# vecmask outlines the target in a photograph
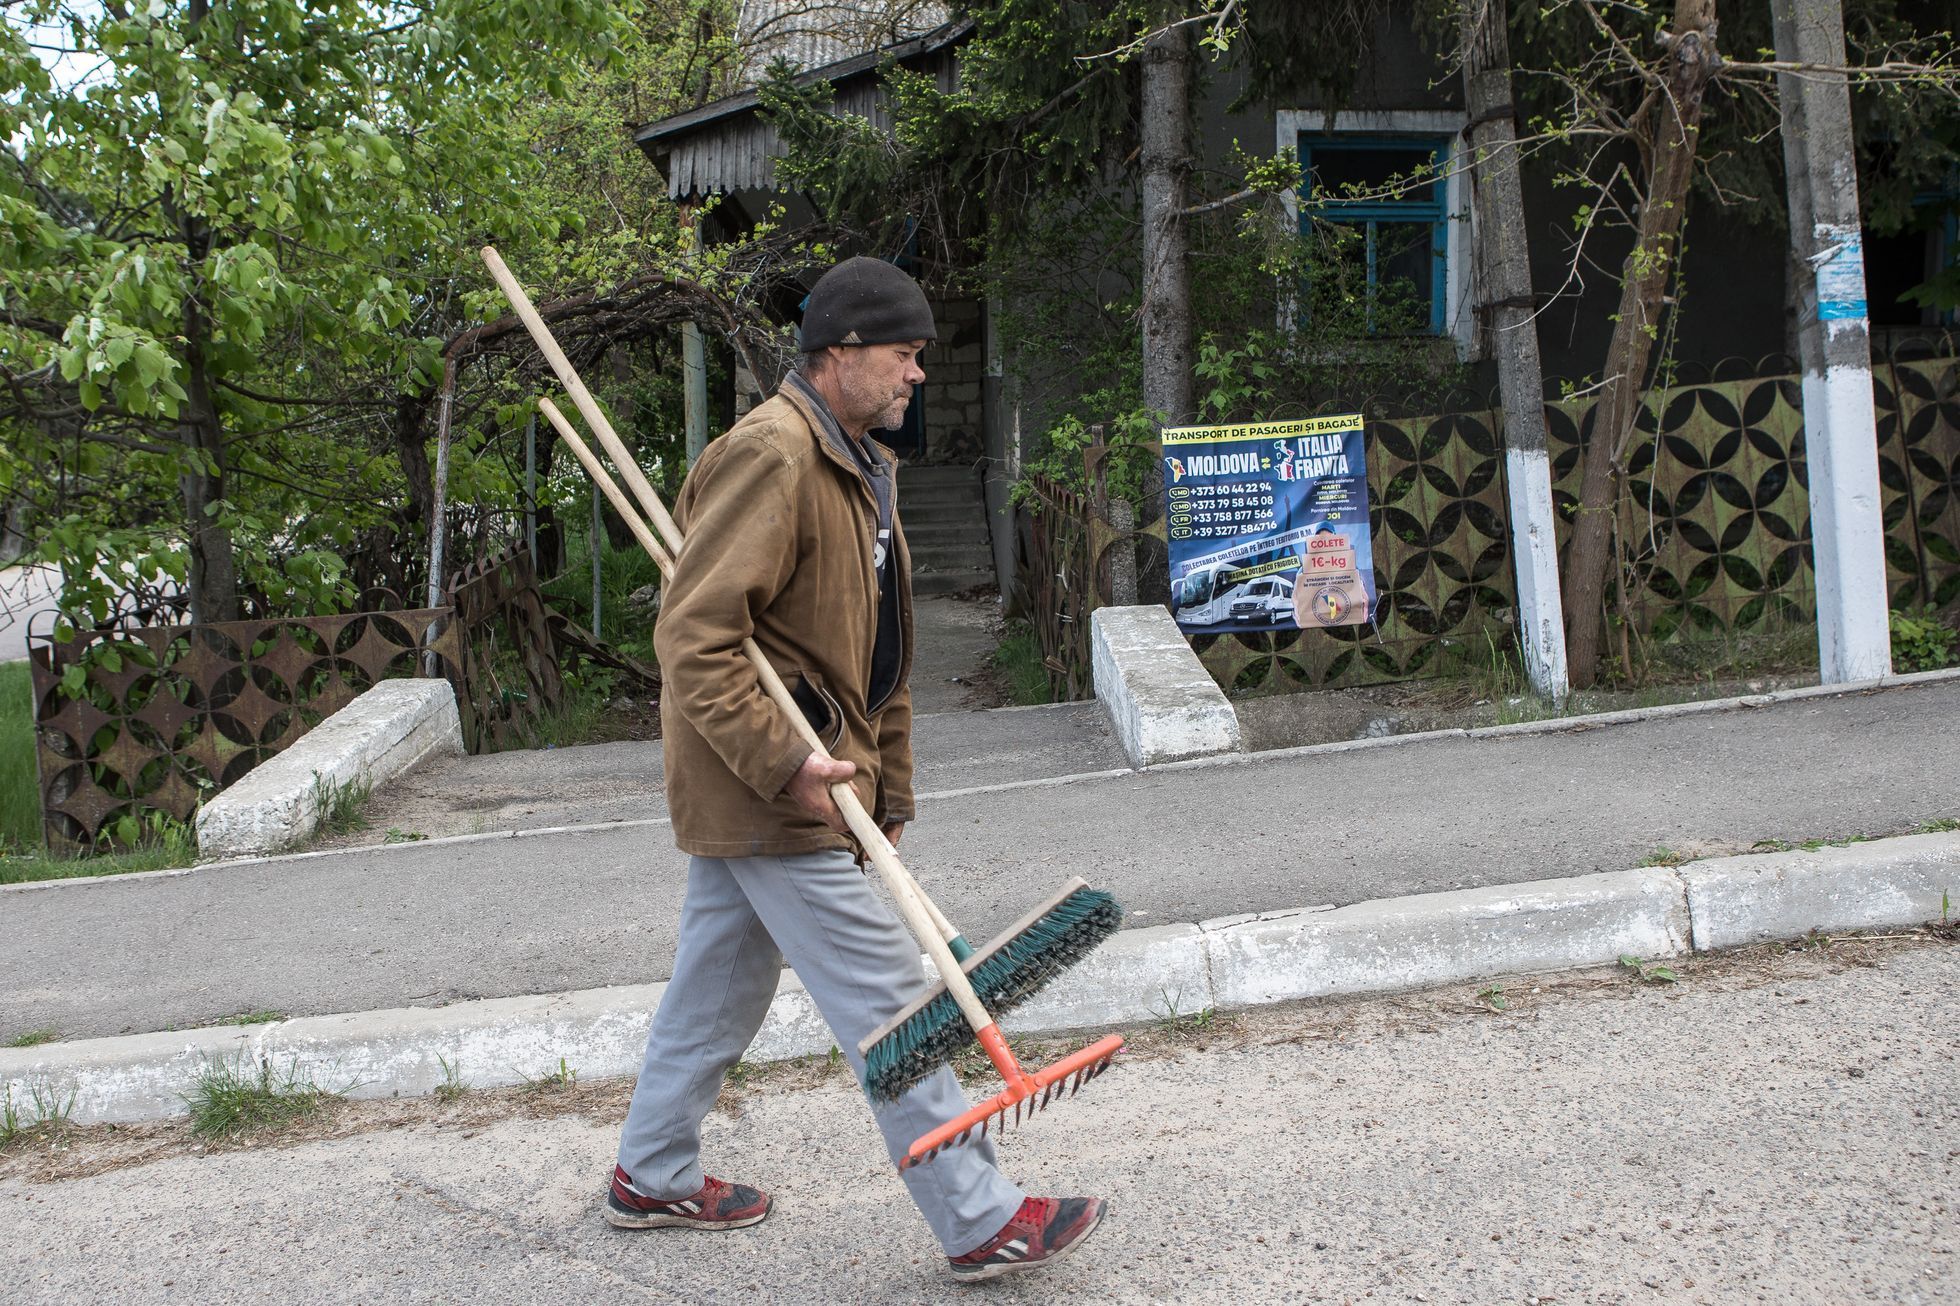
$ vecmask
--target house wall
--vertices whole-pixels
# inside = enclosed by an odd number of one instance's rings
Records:
[[[933,299],[932,306],[941,337],[921,354],[921,366],[928,377],[925,383],[926,463],[970,463],[982,456],[986,445],[983,394],[986,360],[984,305],[979,299]]]
[[[1784,243],[1780,236],[1742,220],[1741,213],[1698,193],[1690,198],[1683,268],[1683,311],[1674,319],[1672,357],[1692,374],[1738,358],[1750,364],[1783,351],[1786,332]],[[1545,375],[1553,380],[1595,377],[1600,370],[1617,312],[1620,268],[1631,243],[1631,232],[1602,230],[1589,236],[1575,276],[1574,213],[1588,197],[1580,188],[1556,186],[1556,170],[1541,156],[1531,156],[1522,168],[1534,290],[1544,309],[1538,324]],[[1446,110],[1461,114],[1461,84],[1425,49],[1403,18],[1393,18],[1377,32],[1377,55],[1341,109],[1344,121],[1365,120],[1369,114]],[[1204,158],[1228,158],[1232,142],[1277,141],[1283,113],[1302,120],[1288,125],[1314,131],[1314,117],[1327,111],[1306,94],[1233,112],[1211,108],[1202,117]],[[1474,314],[1474,292],[1465,308],[1472,316],[1462,357],[1478,364],[1477,387],[1495,386],[1481,315]],[[1208,101],[1237,94],[1239,79],[1226,76]],[[1467,238],[1455,243],[1466,257],[1474,242]]]

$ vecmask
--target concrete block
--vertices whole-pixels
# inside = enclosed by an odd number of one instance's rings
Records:
[[[1678,868],[1692,917],[1694,946],[1699,950],[1731,947],[1765,940],[1797,938],[1811,932],[1916,925],[1940,918],[1943,893],[1953,914],[1960,914],[1960,833],[1893,838],[1864,845],[1775,854],[1757,854],[1697,861]]]
[[[52,1043],[26,1049],[0,1049],[0,1095],[8,1094],[25,1121],[32,1121],[34,1091],[39,1090],[47,1100],[72,1104],[68,1118],[76,1123],[154,1119],[183,1113],[187,1109],[184,1097],[197,1073],[210,1061],[250,1055],[255,1032],[252,1028],[228,1028],[156,1033],[65,1043]]]
[[[200,853],[207,857],[230,858],[268,854],[308,838],[317,828],[322,815],[319,800],[323,790],[380,785],[434,755],[460,755],[464,751],[460,719],[452,687],[442,679],[396,679],[374,685],[277,756],[259,766],[199,810],[196,825]]]
[[[962,404],[978,403],[980,396],[979,385],[975,382],[960,382],[946,385],[940,387],[938,397],[944,402]]]
[[[653,984],[542,995],[492,999],[434,1008],[421,1007],[301,1018],[262,1027],[253,1050],[281,1068],[295,1061],[322,1086],[355,1097],[413,1096],[428,1092],[445,1082],[445,1058],[463,1083],[475,1087],[508,1086],[557,1072],[561,1064],[585,1079],[636,1075],[651,1016],[667,986]]]
[[[1098,608],[1092,615],[1093,675],[1096,693],[1111,718],[1116,736],[1134,768],[1240,749],[1240,727],[1230,704],[1204,668],[1165,608],[1147,606]]]
[[[1001,1021],[1010,1034],[1081,1030],[1192,1014],[1214,1005],[1203,932],[1195,925],[1182,924],[1122,931]]]
[[[1627,952],[1648,959],[1687,951],[1690,939],[1688,913],[1680,880],[1666,871],[1634,870],[1590,876],[1383,900],[1320,912],[1273,915],[1205,931],[1218,1007],[1229,1008],[1336,994],[1412,989],[1506,973],[1561,969],[1612,962]]]

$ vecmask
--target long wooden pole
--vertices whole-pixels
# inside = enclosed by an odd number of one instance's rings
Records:
[[[914,934],[920,939],[976,1032],[992,1023],[948,947],[949,938],[958,934],[912,879],[890,843],[846,781],[829,787],[848,827],[880,871]],[[599,488],[613,503],[640,544],[666,576],[671,575],[681,539],[669,516],[667,523],[673,531],[671,552],[655,539],[641,515],[550,398],[540,398],[538,407]],[[764,691],[798,734],[820,757],[830,756],[776,671],[750,636],[743,639],[741,649],[756,671]],[[618,442],[609,428],[599,428],[601,442]],[[656,497],[647,505],[667,516]]]
[[[884,878],[897,904],[976,1034],[993,1025],[937,926],[942,922],[897,856],[894,848],[848,784],[831,785],[831,793],[849,829]],[[607,446],[624,449],[608,421],[521,286],[493,246],[480,251],[488,269],[588,424]],[[816,751],[828,753],[751,637],[745,638],[742,649],[754,666],[764,690],[797,731]],[[667,543],[667,553],[677,559],[684,544],[678,527],[630,457],[622,460],[628,478],[639,477],[635,487],[646,485],[646,510]],[[594,458],[586,466],[609,494],[618,490]],[[997,1066],[1004,1075],[1019,1073],[1009,1057],[1008,1065]],[[548,418],[557,410],[546,400],[539,401]],[[555,423],[562,437],[568,434],[566,426]],[[581,462],[592,457],[587,448]]]

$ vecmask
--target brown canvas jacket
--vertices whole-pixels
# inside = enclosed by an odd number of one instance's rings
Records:
[[[665,593],[653,640],[663,675],[661,710],[667,793],[676,843],[685,852],[707,856],[780,855],[851,846],[851,841],[805,814],[783,790],[811,751],[764,693],[740,646],[751,635],[794,694],[817,710],[810,714],[831,756],[857,764],[857,794],[880,824],[913,819],[910,683],[913,632],[909,557],[896,519],[892,531],[902,644],[898,684],[883,704],[866,703],[880,596],[874,566],[878,511],[872,489],[846,449],[835,447],[807,398],[787,386],[709,445],[689,475],[674,510],[687,541]],[[896,471],[892,454],[879,445],[883,460]]]

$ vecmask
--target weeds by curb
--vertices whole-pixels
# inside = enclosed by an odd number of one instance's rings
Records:
[[[231,1060],[207,1062],[183,1098],[189,1110],[192,1133],[204,1138],[228,1139],[309,1119],[343,1098],[344,1091],[326,1090],[301,1071],[298,1056],[291,1058],[282,1070],[275,1067],[270,1057],[260,1056],[255,1066],[242,1056]]]

